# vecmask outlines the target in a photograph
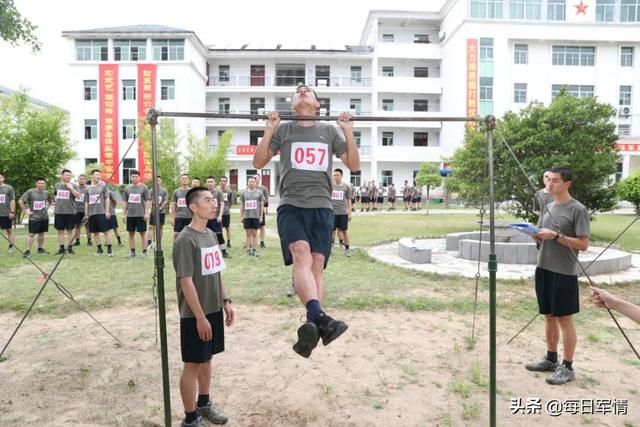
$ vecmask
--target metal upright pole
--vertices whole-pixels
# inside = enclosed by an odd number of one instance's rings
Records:
[[[488,266],[490,290],[490,427],[496,427],[496,323],[496,283],[497,261],[495,250],[495,200],[494,177],[493,129],[495,129],[496,118],[490,115],[485,118],[487,135],[488,151],[488,168],[489,190],[490,233],[490,249]]]
[[[152,169],[153,191],[153,200],[155,228],[155,248],[154,261],[156,272],[157,282],[158,304],[161,350],[161,358],[163,385],[164,411],[165,417],[165,427],[171,427],[171,422],[170,388],[168,364],[168,355],[166,325],[165,294],[164,289],[164,258],[162,248],[160,215],[157,195],[160,191],[157,180],[158,173],[157,166],[158,162],[157,153],[157,132],[158,114],[156,110],[151,109],[148,113],[148,120],[151,126]]]

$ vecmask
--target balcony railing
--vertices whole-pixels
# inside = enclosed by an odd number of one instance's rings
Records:
[[[301,84],[308,85],[314,87],[339,87],[362,88],[371,88],[371,77],[365,77],[342,76],[324,77],[299,77],[286,75],[264,76],[212,75],[208,79],[207,86],[245,87],[295,87]]]

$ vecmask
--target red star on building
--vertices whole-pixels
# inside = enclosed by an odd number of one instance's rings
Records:
[[[583,0],[581,0],[579,4],[573,6],[577,9],[576,11],[576,15],[578,15],[581,13],[585,15],[586,15],[586,10],[588,6],[584,4]]]

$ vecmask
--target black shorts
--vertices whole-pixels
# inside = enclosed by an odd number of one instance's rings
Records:
[[[361,202],[365,204],[368,203],[369,203],[369,197],[367,196],[361,196]]]
[[[160,225],[165,225],[166,213],[161,213],[159,214],[160,220]],[[153,212],[150,216],[150,219],[149,224],[152,225],[156,225],[155,222],[155,215]]]
[[[85,214],[85,212],[77,212],[75,215],[75,225],[77,226],[82,225],[84,220]]]
[[[45,220],[29,220],[28,225],[28,230],[29,234],[35,234],[44,233],[48,232],[49,226],[49,220],[47,219]]]
[[[388,197],[388,202],[391,203],[395,203],[395,197]]]
[[[421,197],[417,197],[416,200],[417,203],[421,203],[422,199]]]
[[[147,224],[144,217],[127,217],[127,222],[126,226],[127,232],[147,232]]]
[[[539,313],[545,315],[550,314],[554,316],[563,316],[575,314],[579,312],[579,289],[577,275],[566,275],[554,272],[538,267],[535,272],[535,285],[536,293],[539,309]]]
[[[377,197],[377,203],[380,204],[384,203],[384,197]]]
[[[207,221],[206,227],[213,231],[216,234],[221,232],[222,231],[222,227],[221,223],[218,223],[217,219],[214,218]]]
[[[268,208],[269,205],[268,200],[267,198],[264,203],[264,207],[267,208]]]
[[[54,214],[54,228],[57,230],[71,230],[75,228],[76,222],[76,214]]]
[[[245,230],[249,229],[253,229],[258,230],[260,227],[260,219],[258,218],[244,218],[243,221],[243,226]]]
[[[222,227],[225,228],[229,228],[230,226],[230,221],[231,217],[230,214],[224,215],[223,213],[222,218]]]
[[[413,203],[417,203],[418,201],[418,199],[413,197],[409,200]]]
[[[186,363],[204,363],[209,361],[213,355],[224,351],[224,321],[222,309],[220,311],[205,315],[211,326],[213,336],[213,340],[206,342],[201,340],[198,335],[195,317],[191,318],[180,318],[180,334],[182,361]]]
[[[114,230],[119,228],[119,224],[117,219],[117,215],[115,214],[111,214],[109,219],[107,221],[109,231],[110,230]]]
[[[93,215],[89,217],[89,222],[88,220],[89,228],[89,233],[105,232],[110,230],[109,225],[109,220],[106,219],[105,214],[96,214],[98,215]]]
[[[178,233],[182,231],[184,227],[190,224],[192,219],[190,218],[175,218],[174,228],[174,232]]]
[[[348,214],[344,214],[336,215],[334,213],[334,230],[336,229],[344,231],[348,230]]]
[[[404,196],[403,199],[403,201],[407,202],[411,202],[412,200],[411,196]]]
[[[12,224],[13,220],[10,220],[8,216],[0,216],[0,229],[4,230],[12,228]]]
[[[325,256],[325,260],[324,267],[326,268],[329,259],[331,248],[331,241],[334,222],[334,214],[332,209],[326,208],[300,208],[289,205],[281,205],[277,211],[277,220],[278,232],[281,242],[281,248],[285,265],[291,265],[293,261],[292,255],[289,250],[289,244],[299,241],[304,241],[308,242],[312,253],[319,253]]]

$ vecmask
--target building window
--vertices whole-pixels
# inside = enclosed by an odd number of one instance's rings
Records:
[[[274,102],[275,107],[275,111],[276,111],[282,114],[287,114],[291,113],[291,101],[292,101],[291,97],[275,97]]]
[[[315,82],[316,87],[325,87],[330,86],[330,65],[316,65],[315,69],[316,77],[316,84]]]
[[[97,98],[97,81],[95,80],[84,80],[84,100],[96,100]]]
[[[319,109],[319,114],[329,116],[331,111],[330,104],[330,98],[318,98],[319,104],[320,104]]]
[[[361,146],[361,131],[354,131],[353,134],[355,143],[358,148]]]
[[[501,19],[503,16],[503,0],[471,0],[471,16],[478,18],[496,18]]]
[[[620,86],[619,89],[619,105],[622,106],[627,106],[631,105],[632,86]]]
[[[428,78],[429,76],[429,68],[427,67],[414,67],[414,77],[417,78]]]
[[[618,183],[622,180],[623,167],[623,163],[622,162],[618,162],[616,166],[615,182]]]
[[[123,183],[131,183],[130,179],[131,171],[136,169],[136,160],[132,158],[125,158],[122,163],[123,169]]]
[[[262,139],[264,132],[263,130],[250,130],[250,137],[249,139],[250,145],[258,145]]]
[[[76,40],[76,59],[79,61],[108,61],[108,45],[107,40]]]
[[[383,99],[382,102],[382,110],[385,111],[393,111],[394,109],[394,100],[392,99]]]
[[[555,98],[563,87],[566,87],[568,94],[575,97],[579,98],[592,97],[594,96],[594,85],[574,85],[552,84],[552,98]]]
[[[516,19],[541,20],[541,0],[509,0],[510,8],[510,19]]]
[[[489,62],[493,61],[493,38],[480,38],[480,60]]]
[[[136,100],[136,81],[134,80],[122,80],[122,99],[125,100]]]
[[[428,100],[424,99],[414,99],[413,105],[414,109],[414,112],[425,112],[429,111],[428,106]]]
[[[479,82],[479,100],[493,100],[493,77],[480,77]]]
[[[515,44],[514,47],[514,64],[525,65],[529,64],[528,63],[528,45],[526,44]]]
[[[352,114],[359,115],[363,112],[361,111],[362,107],[362,100],[360,99],[352,99],[354,98],[350,99],[350,104],[349,108],[352,113]]]
[[[527,84],[525,83],[514,83],[514,103],[526,103],[527,95]]]
[[[161,80],[161,100],[174,100],[175,98],[175,80],[171,79],[172,80]]]
[[[428,34],[414,34],[414,43],[423,44],[430,43]]]
[[[362,67],[360,66],[351,66],[350,71],[351,79],[351,83],[352,85],[357,84],[361,84],[362,82]]]
[[[392,132],[382,132],[382,146],[393,146],[394,144],[394,133]]]
[[[621,137],[629,137],[631,134],[631,125],[629,124],[619,124],[618,127],[618,136]]]
[[[171,40],[152,40],[153,58],[156,61],[171,61],[184,60],[184,39],[173,39]]]
[[[426,132],[414,132],[413,142],[413,146],[416,147],[424,147],[428,146],[428,133]]]
[[[565,21],[565,10],[566,6],[565,4],[565,0],[548,0],[547,5],[547,19],[554,21]]]
[[[621,47],[621,52],[620,65],[623,67],[632,67],[633,65],[633,60],[634,48],[632,47]]]
[[[230,81],[230,66],[228,65],[219,65],[218,68],[218,82],[221,83],[229,83]]]
[[[258,97],[254,98],[250,98],[250,113],[253,114],[264,114],[265,108],[265,98],[261,97]],[[258,120],[256,119],[251,119],[254,120]]]
[[[84,139],[86,140],[90,140],[97,139],[97,120],[95,119],[85,119],[84,122]]]
[[[636,22],[640,21],[640,0],[621,0],[620,9],[620,22]]]
[[[381,185],[385,187],[387,187],[391,184],[393,183],[393,171],[391,170],[382,170],[381,173],[382,178],[381,181]]]
[[[250,86],[265,86],[265,65],[250,65]]]
[[[132,139],[136,137],[136,126],[135,119],[123,119],[122,122],[122,138],[125,139]]]
[[[383,66],[382,69],[382,76],[387,77],[393,77],[394,75],[394,67],[392,66]]]
[[[296,86],[305,84],[305,64],[276,64],[276,86]]]
[[[350,181],[351,185],[355,188],[359,187],[361,184],[361,171],[351,171],[350,176]]]
[[[614,12],[615,0],[596,0],[596,21],[601,22],[612,22],[614,19]]]
[[[394,34],[383,34],[382,37],[382,41],[386,43],[388,42],[390,43],[394,42]]]
[[[594,66],[595,58],[595,47],[591,46],[552,46],[552,65],[571,66]]]
[[[93,165],[98,164],[98,159],[96,158],[85,158],[85,167],[90,166],[88,165]]]
[[[135,61],[146,60],[146,47],[147,43],[146,40],[113,40],[114,48],[114,61]]]
[[[229,114],[230,110],[230,98],[225,97],[221,97],[219,98],[218,99],[218,112],[221,113],[225,114]]]

